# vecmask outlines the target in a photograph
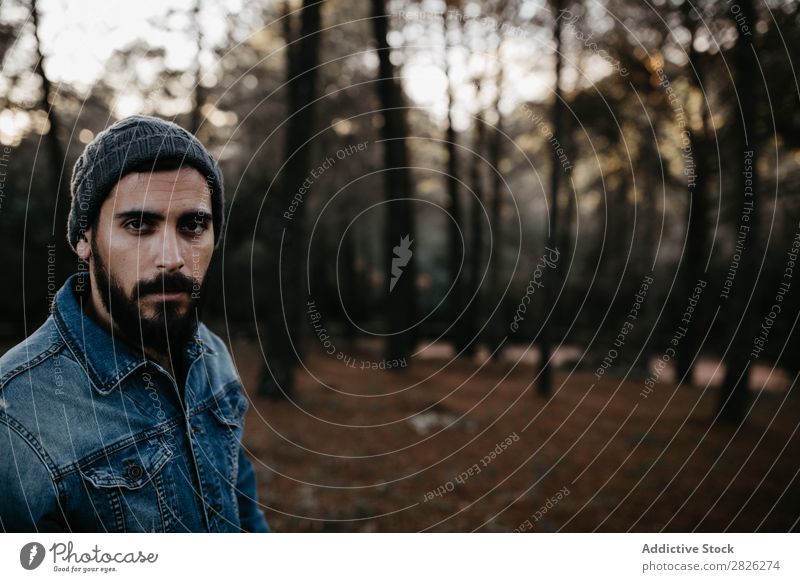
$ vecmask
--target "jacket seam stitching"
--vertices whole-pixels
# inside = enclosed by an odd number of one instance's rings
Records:
[[[72,345],[72,338],[66,325],[63,321],[60,313],[56,311],[55,321],[58,332],[68,348],[72,353],[77,364],[83,369],[92,385],[99,391],[104,392],[101,388],[98,375],[89,362],[86,353],[77,347]],[[77,352],[81,352],[84,357],[82,362]]]
[[[61,475],[51,458],[36,438],[15,418],[3,412],[0,416],[0,423],[3,423],[20,436],[23,441],[34,451],[46,469],[54,486]],[[55,488],[60,490],[60,486]]]
[[[8,372],[0,378],[0,391],[13,379],[20,374],[33,368],[56,354],[64,345],[61,340],[57,340],[34,356],[26,360]]]

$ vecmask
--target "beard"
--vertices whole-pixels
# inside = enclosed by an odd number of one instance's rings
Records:
[[[126,293],[122,286],[109,270],[99,254],[94,237],[91,242],[93,261],[92,271],[103,305],[124,339],[138,348],[166,355],[179,362],[183,349],[196,332],[205,295],[205,283],[177,272],[163,275],[147,281],[138,281],[130,293]],[[185,311],[181,312],[181,304],[175,301],[162,301],[156,304],[155,314],[149,317],[143,315],[139,301],[150,293],[173,292],[178,291],[187,293],[189,301]]]

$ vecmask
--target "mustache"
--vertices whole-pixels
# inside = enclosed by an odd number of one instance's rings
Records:
[[[184,292],[190,294],[201,287],[201,282],[195,278],[184,275],[180,273],[173,273],[155,277],[150,280],[142,281],[138,282],[134,291],[139,298],[152,293]]]

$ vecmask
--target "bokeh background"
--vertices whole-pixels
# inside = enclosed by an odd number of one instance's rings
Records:
[[[165,116],[197,134],[220,161],[226,181],[226,235],[212,266],[204,321],[229,344],[251,400],[244,443],[256,467],[261,500],[273,529],[284,531],[797,531],[800,517],[800,403],[798,399],[800,287],[800,85],[800,3],[784,0],[534,0],[484,1],[343,0],[266,2],[3,0],[0,9],[0,237],[3,283],[0,287],[0,339],[4,350],[25,338],[46,319],[52,296],[78,264],[65,241],[71,168],[86,143],[118,118],[137,113]]]

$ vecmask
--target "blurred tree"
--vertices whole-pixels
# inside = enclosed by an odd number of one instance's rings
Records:
[[[315,123],[315,102],[317,98],[317,81],[319,61],[320,9],[324,0],[304,0],[300,15],[300,30],[297,38],[292,29],[292,14],[287,6],[284,21],[286,39],[288,102],[284,176],[279,190],[267,193],[267,217],[276,222],[268,232],[267,286],[266,293],[268,299],[265,322],[266,352],[266,368],[262,374],[259,393],[273,399],[290,397],[294,389],[293,372],[302,358],[303,316],[303,294],[299,291],[305,288],[303,274],[305,239],[304,229],[305,201],[297,206],[292,218],[281,221],[283,214],[302,187],[313,166],[310,156]]]
[[[718,420],[725,423],[739,424],[746,419],[752,358],[747,357],[753,338],[752,334],[757,316],[759,272],[758,260],[761,246],[759,225],[760,205],[758,174],[759,142],[757,99],[755,90],[757,79],[761,78],[756,41],[756,12],[752,0],[738,0],[740,13],[729,13],[737,27],[738,37],[733,51],[734,75],[738,97],[737,134],[736,163],[744,164],[743,160],[750,158],[752,166],[749,173],[739,170],[736,174],[739,180],[737,194],[742,200],[741,213],[742,221],[741,225],[747,228],[747,239],[741,252],[741,259],[728,306],[732,332],[725,360],[726,371],[718,406]],[[747,34],[738,26],[737,16],[748,26]],[[737,226],[735,237],[740,233]]]
[[[563,135],[564,99],[561,87],[562,81],[562,19],[565,0],[550,0],[551,11],[554,15],[553,28],[554,54],[555,65],[554,94],[551,113],[552,125],[552,133],[555,139],[561,139]],[[558,249],[560,241],[559,194],[562,169],[557,152],[553,147],[550,172],[549,196],[550,194],[549,209],[548,242],[551,247]],[[552,333],[547,324],[543,324],[540,335],[540,372],[537,390],[540,396],[549,396],[552,391],[552,339]],[[544,303],[546,309],[552,308],[555,301],[557,287],[560,279],[551,275],[544,288],[546,299]]]
[[[783,145],[776,160],[768,165],[782,170],[778,173],[767,171],[759,176],[763,192],[775,192],[779,197],[777,216],[783,218],[774,230],[769,231],[775,235],[771,256],[766,261],[768,265],[777,264],[786,260],[785,249],[790,248],[800,223],[800,169],[792,160],[800,159],[800,88],[798,84],[798,65],[800,61],[800,2],[782,4],[771,11],[769,18],[762,20],[763,26],[759,42],[759,58],[766,80],[769,97],[775,115],[773,128],[779,143]],[[773,332],[777,337],[769,343],[763,358],[785,368],[791,377],[800,372],[800,326],[797,319],[790,316],[776,321]],[[785,299],[784,312],[800,314],[800,293],[795,287]],[[773,282],[764,286],[768,289],[777,289],[779,284],[786,281],[784,272],[773,269]],[[765,309],[771,306],[773,298],[766,295],[762,304]],[[784,344],[778,340],[781,335],[788,340]]]
[[[59,139],[61,132],[61,127],[55,107],[59,91],[54,89],[52,83],[44,69],[45,58],[42,49],[40,34],[38,0],[31,0],[31,17],[35,42],[36,63],[35,68],[37,74],[41,80],[42,86],[40,108],[47,113],[48,129],[45,139],[52,167],[52,171],[48,173],[52,181],[51,186],[54,199],[59,201],[62,196],[69,197],[69,187],[65,184],[66,160],[65,152]]]
[[[409,168],[407,143],[408,131],[404,101],[401,87],[396,80],[388,40],[388,24],[390,16],[386,13],[385,0],[372,0],[372,24],[379,62],[379,71],[376,85],[382,108],[382,120],[381,133],[383,141],[384,163],[384,184],[386,200],[386,218],[383,255],[386,262],[385,314],[388,324],[385,358],[389,360],[407,358],[414,348],[416,332],[413,327],[416,323],[416,265],[413,259],[415,234],[415,225],[413,201],[413,187]]]
[[[470,183],[472,192],[470,208],[470,242],[468,254],[468,262],[467,295],[471,295],[465,314],[465,355],[470,356],[474,355],[479,339],[479,315],[481,314],[482,298],[481,288],[483,283],[482,270],[484,238],[483,233],[483,219],[485,211],[484,200],[484,155],[486,131],[484,113],[479,110],[474,118],[472,156],[470,176]],[[481,77],[477,75],[474,81],[476,102],[480,108]]]
[[[489,226],[491,234],[491,243],[488,270],[486,315],[488,319],[485,337],[492,359],[499,360],[501,344],[504,340],[507,320],[503,304],[504,295],[503,278],[504,246],[505,242],[503,212],[504,208],[503,197],[506,189],[502,166],[510,163],[505,154],[504,144],[506,139],[503,113],[501,109],[501,101],[504,95],[505,63],[508,57],[504,52],[507,35],[502,31],[519,23],[520,2],[514,1],[497,0],[491,4],[493,14],[502,24],[499,32],[493,35],[493,76],[487,79],[493,86],[494,95],[488,114],[493,122],[486,138],[487,158],[490,169],[489,192]]]
[[[466,343],[465,331],[463,322],[464,296],[464,278],[459,276],[462,266],[462,258],[466,250],[462,245],[464,231],[462,217],[459,170],[455,129],[453,123],[454,93],[450,62],[450,37],[453,32],[450,26],[451,19],[446,15],[442,19],[442,28],[444,40],[444,50],[443,61],[445,77],[447,81],[447,109],[445,145],[447,157],[446,179],[448,198],[448,210],[451,216],[448,222],[448,234],[447,273],[453,287],[448,303],[450,307],[447,317],[450,327],[450,338],[456,349],[456,353],[460,353]]]
[[[191,14],[191,18],[196,44],[196,61],[194,79],[193,103],[190,118],[189,130],[200,138],[201,127],[205,119],[203,112],[203,108],[206,102],[207,92],[203,82],[203,70],[202,59],[204,48],[204,29],[201,19],[203,4],[203,0],[195,0]]]
[[[686,74],[692,93],[684,102],[684,110],[698,120],[686,129],[689,142],[689,159],[684,159],[688,180],[688,196],[686,225],[687,231],[683,275],[682,296],[687,298],[692,296],[693,291],[699,280],[708,278],[706,267],[709,261],[708,186],[712,169],[708,154],[708,143],[710,133],[708,107],[704,81],[706,64],[697,48],[699,41],[698,27],[702,16],[698,11],[701,5],[687,1],[681,3],[679,8],[684,26],[689,32],[687,52],[688,58]],[[677,350],[676,369],[677,379],[688,385],[693,384],[693,371],[700,343],[701,327],[696,320],[686,327],[686,334]],[[705,293],[696,307],[697,313],[702,313],[707,302]],[[698,103],[693,107],[692,102]]]
[[[491,356],[495,360],[499,359],[504,326],[504,312],[502,308],[503,290],[502,286],[503,262],[503,199],[504,187],[501,167],[504,151],[503,115],[500,109],[500,102],[502,94],[504,68],[502,58],[503,37],[499,37],[496,49],[494,87],[495,95],[492,107],[494,122],[488,141],[488,159],[491,169],[490,210],[490,226],[492,237],[488,287],[489,309],[496,301],[498,308],[491,320],[486,336]]]

